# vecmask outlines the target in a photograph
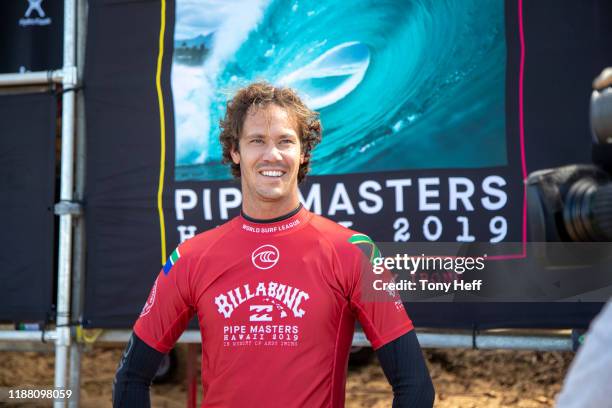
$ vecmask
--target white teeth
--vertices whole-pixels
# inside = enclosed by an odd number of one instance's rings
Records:
[[[265,176],[272,177],[279,177],[283,175],[283,172],[281,171],[262,171],[261,174]]]

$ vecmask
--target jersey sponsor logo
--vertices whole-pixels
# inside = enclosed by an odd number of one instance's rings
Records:
[[[311,297],[306,292],[291,286],[271,281],[266,283],[260,281],[253,291],[249,284],[242,285],[217,296],[214,299],[218,311],[224,318],[229,319],[235,310],[244,303],[252,299],[257,298],[263,303],[272,303],[280,312],[280,317],[283,318],[287,316],[288,312],[299,318],[303,317],[307,312],[300,306]],[[268,305],[265,305],[265,309],[257,310],[257,314],[264,310],[268,313],[272,312],[272,309],[268,309]],[[251,308],[250,311],[256,310]]]
[[[140,317],[146,316],[151,310],[154,304],[156,297],[156,293],[158,281],[158,279],[156,279],[154,285],[148,298],[141,312]]]
[[[164,276],[165,275],[167,275],[170,271],[174,264],[180,259],[181,255],[179,251],[179,250],[178,246],[172,253],[163,267]]]
[[[276,265],[280,257],[279,251],[276,247],[272,245],[266,244],[254,250],[251,257],[253,265],[257,268],[264,270],[269,269]]]
[[[251,314],[249,320],[252,321],[273,321],[272,317],[269,313],[273,311],[274,305],[251,305],[248,309],[252,312],[256,312]]]

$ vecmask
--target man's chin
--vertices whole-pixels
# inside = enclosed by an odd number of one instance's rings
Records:
[[[268,202],[273,201],[278,201],[284,198],[285,194],[283,194],[283,190],[279,188],[267,188],[265,189],[258,189],[257,191],[257,195],[260,200]]]

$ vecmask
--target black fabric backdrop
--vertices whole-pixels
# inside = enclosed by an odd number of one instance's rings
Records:
[[[2,126],[2,134],[0,138],[0,211],[2,228],[0,234],[0,262],[3,267],[0,289],[0,320],[11,321],[45,321],[51,314],[54,277],[54,218],[53,211],[55,180],[55,149],[56,97],[49,94],[26,94],[22,95],[0,96],[0,122]]]
[[[87,180],[86,211],[88,249],[85,312],[85,325],[92,327],[131,327],[160,268],[160,226],[156,201],[160,163],[160,124],[155,79],[161,5],[159,1],[137,2],[100,0],[91,2],[86,69],[85,73],[89,159]],[[525,48],[524,123],[527,171],[571,163],[590,161],[590,140],[588,112],[591,80],[606,66],[612,65],[611,23],[612,4],[603,0],[577,1],[525,0],[523,6]],[[580,303],[450,304],[414,303],[407,307],[416,325],[446,327],[585,327],[602,305]],[[517,1],[507,0],[506,5],[507,73],[506,92],[508,166],[469,173],[477,179],[490,170],[511,180],[508,191],[510,198],[503,214],[510,220],[507,240],[520,241],[523,194],[519,139],[518,89],[520,54]],[[161,80],[166,114],[166,166],[163,201],[166,226],[167,255],[179,241],[174,208],[174,189],[186,187],[200,192],[203,187],[238,186],[235,182],[174,182],[174,161],[173,110],[169,77],[172,52],[174,12],[172,1],[167,4],[165,50]],[[462,175],[470,172],[464,170],[422,170],[369,175],[353,175],[310,177],[306,188],[316,181],[327,195],[339,179],[349,187],[369,178]],[[394,235],[380,223],[393,214],[378,214],[374,217],[354,217],[355,227],[380,241],[391,240]],[[217,219],[207,223],[198,222],[199,232],[221,222]],[[453,214],[442,214],[442,222],[455,218]],[[415,213],[417,224],[426,215]],[[450,235],[442,235],[442,240],[451,239]]]

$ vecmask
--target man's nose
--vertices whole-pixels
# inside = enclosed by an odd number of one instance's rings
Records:
[[[263,157],[264,160],[269,161],[278,161],[282,160],[282,156],[279,149],[278,148],[275,143],[267,143],[266,146]]]

